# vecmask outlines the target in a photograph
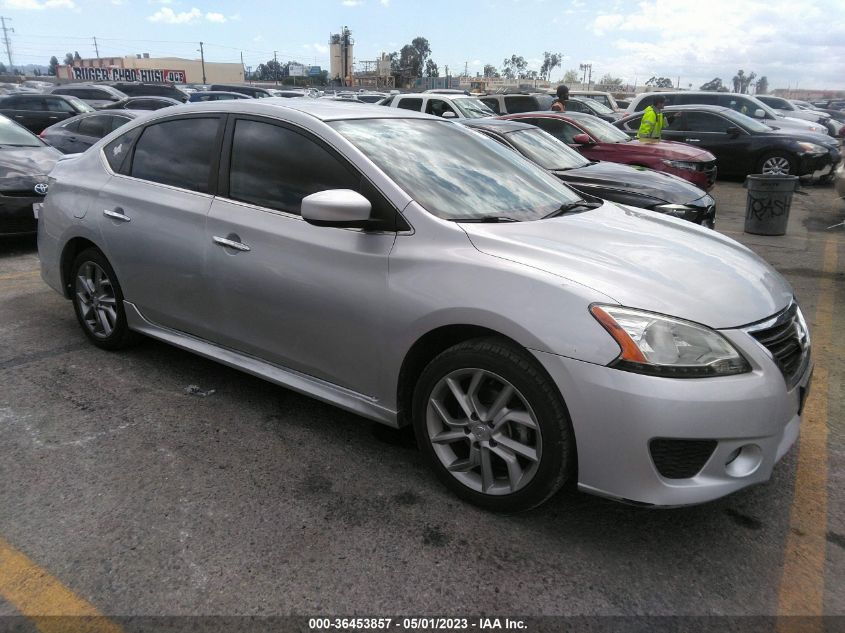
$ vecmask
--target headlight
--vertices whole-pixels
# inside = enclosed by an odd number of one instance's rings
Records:
[[[827,149],[820,145],[814,143],[806,142],[799,142],[798,145],[802,153],[811,154],[823,154],[827,153]]]
[[[751,368],[742,355],[719,333],[709,328],[690,322],[639,310],[614,306],[594,305],[589,308],[592,314],[618,343],[622,352],[610,366],[635,373],[676,378],[695,378],[732,375],[749,372]]]
[[[698,162],[675,160],[671,160],[667,159],[662,161],[665,164],[672,167],[680,169],[695,171],[698,169]]]
[[[685,218],[691,212],[697,211],[694,208],[680,204],[662,204],[652,207],[652,210],[667,215],[680,218]]]

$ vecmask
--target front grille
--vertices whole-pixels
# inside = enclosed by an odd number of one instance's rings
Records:
[[[808,333],[802,319],[800,318],[797,304],[793,303],[790,307],[785,310],[760,326],[748,328],[747,332],[769,351],[783,375],[790,389],[797,383],[809,359],[810,350]]]
[[[717,171],[716,160],[701,163],[700,171],[706,174],[708,186],[712,186],[716,182]]]
[[[0,196],[4,197],[27,198],[25,197],[38,198],[43,198],[44,195],[36,193],[32,188],[24,190],[6,190],[0,191]]]
[[[660,475],[669,479],[684,479],[694,477],[703,467],[717,446],[717,440],[692,440],[659,438],[651,440],[649,447],[652,459]]]

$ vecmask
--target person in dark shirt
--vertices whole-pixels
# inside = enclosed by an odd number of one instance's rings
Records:
[[[558,86],[556,90],[557,98],[553,102],[551,106],[551,111],[562,112],[566,112],[566,102],[569,96],[569,88],[563,84]]]

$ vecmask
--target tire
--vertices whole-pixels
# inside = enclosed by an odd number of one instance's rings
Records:
[[[74,260],[72,267],[71,287],[73,304],[77,319],[84,333],[93,344],[105,350],[115,350],[122,349],[136,343],[141,336],[129,329],[123,303],[123,295],[113,269],[104,255],[98,249],[90,248],[79,253]]]
[[[770,152],[763,155],[758,162],[756,169],[756,173],[766,174],[767,173],[785,175],[797,175],[797,162],[791,155],[781,152]]]
[[[483,338],[463,342],[442,352],[422,372],[414,392],[412,412],[414,431],[420,448],[440,480],[462,499],[489,510],[512,513],[527,510],[542,504],[573,478],[576,471],[576,455],[573,431],[567,410],[556,386],[530,355],[502,338]],[[456,393],[461,394],[464,405],[460,404]]]

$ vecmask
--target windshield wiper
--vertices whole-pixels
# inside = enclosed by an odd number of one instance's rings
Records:
[[[503,216],[487,215],[489,216],[460,217],[456,218],[449,218],[449,221],[471,223],[494,223],[517,222],[521,221],[514,218]]]
[[[543,217],[540,219],[545,219],[559,216],[581,210],[588,210],[600,207],[603,203],[598,201],[594,202],[582,200],[562,204],[559,208]]]

